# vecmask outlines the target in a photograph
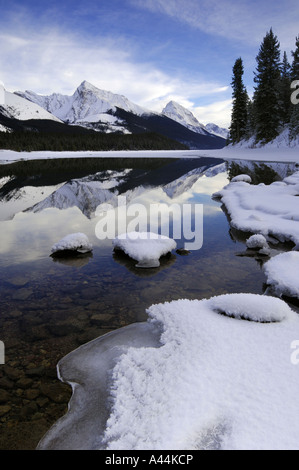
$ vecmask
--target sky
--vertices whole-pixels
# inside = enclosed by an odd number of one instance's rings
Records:
[[[299,33],[299,0],[287,0],[283,2],[274,0],[79,0],[0,0],[0,80],[8,91],[29,90],[45,95],[55,92],[72,95],[81,82],[86,80],[101,89],[124,95],[133,102],[150,110],[160,112],[169,101],[173,100],[186,107],[204,124],[212,122],[224,127],[229,127],[231,115],[231,89],[232,69],[236,59],[241,57],[244,65],[243,80],[250,97],[254,90],[254,72],[256,68],[256,58],[262,41],[268,31],[272,28],[280,43],[281,52],[286,51],[291,63],[291,51],[295,49],[295,40]]]

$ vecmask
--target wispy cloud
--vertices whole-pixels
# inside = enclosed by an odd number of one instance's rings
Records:
[[[10,91],[29,89],[39,93],[46,94],[56,92],[71,94],[84,79],[101,88],[125,95],[134,102],[153,110],[160,111],[169,99],[174,96],[178,97],[182,103],[192,103],[192,98],[220,95],[228,89],[221,84],[208,82],[201,77],[170,76],[159,69],[152,63],[134,61],[134,46],[122,38],[95,37],[91,40],[75,34],[48,27],[38,30],[23,24],[13,30],[9,28],[1,30],[0,37],[1,44],[0,53],[0,61],[1,79]]]
[[[232,100],[228,99],[226,100],[219,100],[205,106],[196,106],[192,109],[193,113],[201,123],[205,124],[210,123],[217,123],[220,127],[224,127],[226,128],[230,125]]]
[[[272,27],[278,35],[283,47],[287,49],[293,46],[295,38],[298,33],[299,4],[297,0],[287,0],[284,2],[273,2],[269,0],[240,0],[237,2],[233,0],[168,0],[167,2],[163,0],[130,0],[134,5],[152,12],[164,14],[175,20],[182,22],[193,28],[198,29],[206,33],[224,37],[230,40],[242,41],[254,45],[259,43],[262,39],[267,31]]]
[[[153,51],[141,60],[137,45],[129,36],[113,35],[101,34],[101,31],[91,35],[69,28],[67,24],[52,21],[55,16],[55,10],[44,13],[38,27],[26,8],[20,8],[16,15],[6,13],[6,20],[1,22],[0,37],[0,79],[9,91],[30,90],[43,94],[53,93],[72,94],[83,80],[87,80],[100,88],[127,96],[130,100],[151,110],[160,112],[171,98],[194,111],[198,104],[221,102],[230,96],[229,86],[214,80],[208,79],[202,74],[178,68],[172,75],[155,64]],[[226,118],[225,114],[221,117],[219,112],[217,123],[221,124]]]

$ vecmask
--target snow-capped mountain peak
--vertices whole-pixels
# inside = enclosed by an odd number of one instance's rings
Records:
[[[72,96],[58,94],[54,93],[47,96],[38,95],[29,91],[23,92],[17,92],[17,94],[44,107],[46,110],[65,122],[76,124],[96,122],[103,120],[103,114],[113,111],[118,107],[126,111],[141,115],[149,111],[131,102],[124,96],[100,89],[85,80],[81,83]]]
[[[223,140],[207,130],[190,111],[174,101],[170,101],[161,113],[153,112],[134,103],[125,96],[100,89],[84,79],[71,96],[57,93],[42,95],[27,90],[23,92],[19,91],[12,94],[16,99],[22,99],[30,105],[36,105],[54,119],[59,120],[68,125],[74,125],[107,133],[111,132],[132,133],[148,132],[160,134],[169,139],[175,140],[191,148],[221,148],[224,144]],[[5,124],[4,120],[0,124]]]
[[[194,132],[203,134],[207,134],[209,132],[205,128],[205,126],[198,121],[196,117],[192,113],[192,112],[178,103],[174,101],[170,101],[164,108],[161,113],[166,116],[183,125]]]
[[[209,123],[205,126],[208,131],[209,132],[213,134],[217,135],[226,139],[228,135],[229,131],[227,128],[223,128],[213,123]]]

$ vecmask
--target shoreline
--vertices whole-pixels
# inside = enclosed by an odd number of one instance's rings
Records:
[[[68,158],[199,158],[204,157],[217,158],[225,160],[245,160],[269,162],[299,163],[299,154],[298,147],[272,147],[256,148],[224,147],[223,149],[211,150],[178,150],[144,151],[140,150],[132,151],[75,151],[77,152],[63,151],[60,152],[48,151],[19,152],[11,150],[0,150],[0,164],[7,164],[19,161],[45,159]]]

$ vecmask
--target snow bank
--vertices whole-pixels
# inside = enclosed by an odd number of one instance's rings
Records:
[[[122,234],[115,238],[112,243],[114,248],[124,251],[129,256],[138,262],[137,267],[157,267],[160,265],[159,260],[160,257],[170,252],[176,248],[176,242],[166,236],[150,232],[137,232],[133,231],[128,233]]]
[[[113,382],[111,393],[113,404],[104,437],[107,449],[202,449],[206,448],[227,449],[265,449],[298,448],[297,431],[299,427],[297,420],[299,408],[297,397],[299,381],[298,371],[290,364],[288,354],[282,347],[282,343],[288,346],[299,328],[299,318],[277,298],[233,295],[226,298],[198,302],[185,300],[153,306],[148,310],[150,321],[160,331],[161,348],[129,349],[119,360],[113,371]],[[224,310],[241,311],[247,310],[250,317],[262,318],[264,309],[270,314],[271,304],[279,319],[285,317],[280,323],[265,324],[242,321],[219,315],[213,310],[224,302]]]
[[[266,147],[268,148],[244,148],[224,147],[223,149],[211,150],[180,150],[148,151],[88,151],[66,152],[43,151],[25,152],[20,152],[9,150],[0,150],[0,162],[5,163],[22,160],[44,159],[65,158],[150,158],[196,158],[207,157],[228,160],[246,160],[268,162],[299,163],[298,145],[291,148]]]
[[[282,253],[272,258],[264,264],[263,268],[267,279],[267,283],[273,287],[277,295],[285,295],[291,297],[295,297],[299,298],[299,252],[288,252],[286,253]]]
[[[78,233],[69,234],[53,245],[51,251],[52,254],[55,254],[66,251],[72,251],[80,253],[86,253],[92,251],[92,246],[89,241],[87,236],[83,233],[78,232]]]
[[[273,236],[282,242],[291,241],[296,245],[296,249],[299,249],[299,172],[296,172],[290,177],[285,178],[282,182],[275,182],[269,185],[262,184],[256,185],[251,185],[245,182],[239,182],[231,183],[224,187],[221,191],[214,193],[214,197],[220,198],[229,213],[231,225],[235,228],[245,232],[259,233],[266,237]]]
[[[103,449],[107,450],[170,449],[272,450],[299,449],[298,393],[299,381],[298,369],[291,361],[291,342],[299,338],[299,317],[281,299],[253,294],[229,294],[204,300],[181,300],[151,306],[148,310],[148,321],[120,329],[101,337],[71,353],[58,364],[60,378],[72,383],[73,393],[68,414],[53,426],[38,447],[45,449]]]

